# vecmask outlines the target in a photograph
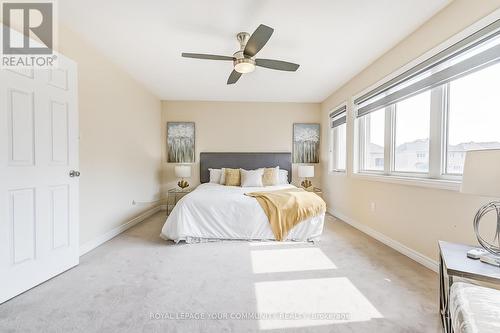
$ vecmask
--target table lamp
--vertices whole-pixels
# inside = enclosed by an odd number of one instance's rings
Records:
[[[179,166],[175,166],[175,174],[177,178],[181,178],[181,180],[176,184],[182,189],[183,189],[189,186],[189,183],[183,178],[190,178],[191,176],[191,166],[189,165],[177,165]]]
[[[312,182],[307,178],[311,178],[314,177],[314,166],[304,165],[299,165],[298,168],[298,176],[299,178],[303,178],[305,179],[301,182],[301,186],[304,188],[309,188],[312,184]]]
[[[471,194],[500,198],[500,149],[489,149],[487,150],[472,150],[466,152],[461,192]],[[500,201],[493,201],[481,207],[477,212],[474,218],[473,224],[475,233],[479,243],[485,250],[496,256],[500,256]],[[494,241],[498,242],[498,245],[494,245],[483,239],[479,232],[479,224],[482,217],[491,211],[495,211],[497,215],[497,226]]]

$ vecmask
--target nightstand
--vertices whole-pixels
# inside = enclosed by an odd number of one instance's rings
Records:
[[[193,188],[189,187],[184,189],[178,188],[173,188],[168,190],[167,197],[167,215],[170,215],[171,212],[177,203],[182,197],[191,192],[192,192]]]
[[[315,193],[316,194],[320,197],[323,198],[323,194],[322,190],[316,187],[311,187],[313,188],[306,189],[306,191]]]

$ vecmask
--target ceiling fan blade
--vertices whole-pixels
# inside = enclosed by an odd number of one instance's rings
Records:
[[[234,70],[233,70],[230,75],[227,81],[227,85],[236,83],[241,76],[242,74]]]
[[[293,63],[282,61],[270,59],[257,59],[255,60],[256,66],[258,66],[276,70],[289,71],[296,71],[299,67],[300,65]]]
[[[182,57],[191,58],[201,59],[214,60],[221,60],[232,61],[235,59],[232,57],[228,56],[214,55],[208,54],[188,53],[182,53]]]
[[[265,25],[261,24],[254,32],[250,37],[248,41],[244,50],[244,55],[250,57],[255,56],[264,46],[268,41],[273,33],[274,29]]]

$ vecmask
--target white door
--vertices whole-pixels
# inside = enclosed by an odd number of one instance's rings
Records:
[[[9,70],[0,68],[0,303],[17,295],[78,264],[79,258],[78,213],[78,177],[70,177],[71,170],[78,171],[78,131],[77,78],[76,63],[58,54],[59,67],[51,70],[31,69]]]

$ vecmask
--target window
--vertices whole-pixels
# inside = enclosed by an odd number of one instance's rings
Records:
[[[333,149],[334,157],[333,159],[334,163],[333,168],[338,171],[342,171],[346,169],[346,123],[345,123],[337,127],[333,128],[333,143],[334,151]]]
[[[428,91],[398,103],[395,106],[395,137],[394,170],[398,172],[412,172],[425,173],[429,171],[429,146],[431,94]]]
[[[370,91],[355,99],[358,135],[358,172],[376,173],[386,175],[420,178],[459,179],[463,171],[466,150],[500,148],[500,132],[497,127],[500,122],[500,95],[498,91],[500,84],[500,19],[484,28]]]
[[[471,149],[483,149],[500,148],[500,96],[499,92],[500,82],[500,63],[491,67],[449,83],[449,101],[447,138],[446,169],[446,174],[462,174],[465,152]]]
[[[331,143],[330,171],[345,171],[346,167],[346,152],[347,148],[346,141],[346,129],[347,131],[346,122],[346,105],[342,105],[330,114],[331,132]]]
[[[364,134],[363,147],[363,169],[367,171],[384,170],[384,148],[385,142],[384,138],[385,118],[385,109],[380,109],[369,114],[363,117],[363,130]]]

